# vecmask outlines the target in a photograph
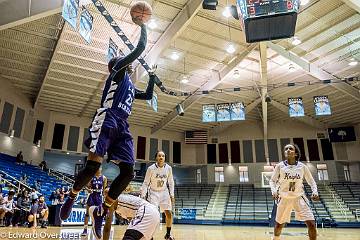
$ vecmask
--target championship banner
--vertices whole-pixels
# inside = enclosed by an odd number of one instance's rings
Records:
[[[153,92],[153,97],[151,101],[152,101],[152,106],[154,111],[157,112],[158,112],[158,97],[156,93],[157,92]]]
[[[154,90],[153,95],[153,96],[151,100],[146,100],[149,106],[152,107],[155,112],[158,112],[158,96]]]
[[[93,18],[88,10],[84,8],[80,17],[80,21],[79,32],[80,34],[89,45],[91,42],[91,33],[93,25]]]
[[[230,104],[228,103],[224,103],[222,104],[217,104],[217,114],[216,112],[217,117],[217,121],[219,122],[226,121],[230,121]]]
[[[181,219],[191,220],[195,220],[196,218],[196,213],[197,209],[180,208],[178,211],[179,213],[178,212],[178,217]]]
[[[79,0],[65,0],[62,11],[62,16],[70,25],[74,30],[76,30],[77,20],[79,4]]]
[[[300,117],[305,116],[304,112],[304,108],[302,98],[300,97],[296,97],[298,98],[288,98],[289,112],[290,117]]]
[[[245,120],[245,108],[243,103],[241,102],[237,102],[239,103],[231,103],[230,106],[230,118],[232,121],[237,120]]]
[[[329,100],[327,96],[314,96],[314,100],[315,114],[317,116],[331,115],[331,110]]]
[[[215,108],[216,110],[215,104],[211,104],[209,105],[203,105],[202,121],[205,122],[216,122],[216,113]]]
[[[110,60],[118,55],[118,47],[114,41],[110,38],[109,39],[109,45],[107,55],[107,62],[110,62]]]

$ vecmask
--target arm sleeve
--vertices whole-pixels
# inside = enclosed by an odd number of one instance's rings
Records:
[[[278,190],[276,186],[280,175],[280,166],[278,165],[277,164],[272,175],[271,180],[270,178],[269,183],[271,190],[272,194],[278,193],[277,192]]]
[[[146,27],[143,23],[141,26],[141,33],[139,41],[135,49],[128,55],[123,58],[119,58],[115,64],[114,63],[113,71],[119,71],[137,59],[142,53],[145,49],[147,41],[147,34]]]
[[[168,178],[168,182],[169,186],[170,194],[171,197],[174,197],[174,181],[172,172],[172,168],[170,167]]]
[[[153,94],[155,79],[158,77],[155,75],[150,75],[150,78],[148,83],[147,88],[145,92],[137,89],[135,87],[135,99],[147,100],[151,100],[153,96]]]
[[[304,176],[306,181],[310,186],[313,194],[314,194],[318,195],[317,186],[317,185],[309,169],[305,164],[304,167]]]
[[[145,198],[146,194],[147,194],[148,188],[150,184],[151,178],[151,170],[149,167],[146,172],[145,178],[140,190],[141,192],[141,197],[144,198]]]

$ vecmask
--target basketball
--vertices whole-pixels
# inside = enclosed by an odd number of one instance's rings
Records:
[[[139,24],[145,23],[150,19],[152,14],[152,10],[151,5],[144,1],[139,1],[132,5],[130,10],[130,14],[134,23]]]

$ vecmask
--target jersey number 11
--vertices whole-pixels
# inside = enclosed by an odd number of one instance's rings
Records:
[[[290,182],[289,185],[289,191],[291,191],[295,192],[295,182]]]

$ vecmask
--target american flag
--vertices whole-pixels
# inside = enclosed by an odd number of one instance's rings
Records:
[[[207,144],[208,140],[208,136],[207,131],[186,131],[185,134],[185,143],[188,144]]]

